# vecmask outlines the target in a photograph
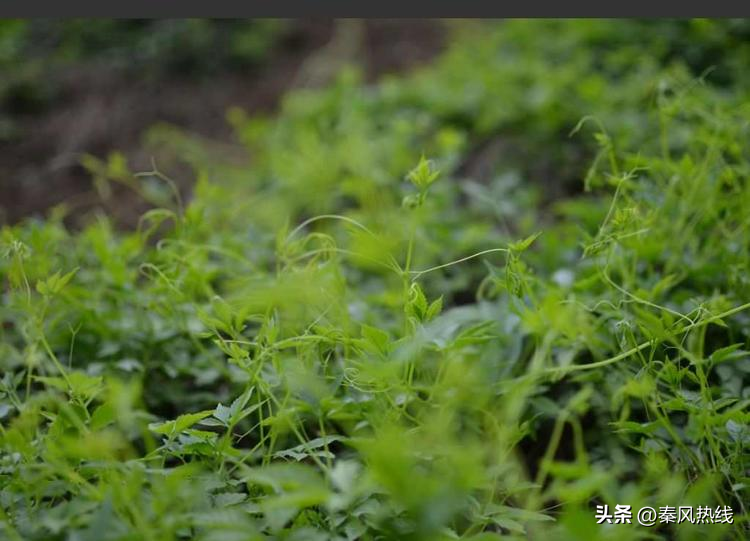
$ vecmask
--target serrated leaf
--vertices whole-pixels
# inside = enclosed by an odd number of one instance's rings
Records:
[[[378,352],[385,355],[389,350],[390,340],[389,334],[380,329],[363,324],[361,327],[361,333],[363,338]]]
[[[217,419],[226,425],[228,425],[231,419],[232,415],[231,408],[227,407],[220,403],[216,407],[213,413],[213,417]]]
[[[529,248],[534,241],[541,235],[541,231],[533,234],[519,241],[514,242],[509,244],[510,249],[515,252],[522,252]]]
[[[273,455],[278,458],[292,458],[298,461],[302,460],[310,456],[315,456],[323,458],[334,458],[334,455],[322,448],[335,441],[342,441],[344,437],[336,435],[327,435],[329,436],[315,438],[303,444],[277,452]]]
[[[230,406],[231,418],[233,422],[237,422],[244,409],[252,396],[254,391],[254,387],[251,387],[234,400]]]
[[[443,296],[441,295],[440,297],[431,303],[427,310],[425,314],[425,320],[429,321],[438,315],[439,315],[442,310],[443,304]]]
[[[744,344],[734,344],[716,350],[710,355],[709,360],[715,364],[732,360],[738,360],[747,357],[750,352],[740,349]]]
[[[153,423],[149,424],[149,429],[156,433],[171,436],[177,434],[190,427],[214,413],[214,410],[205,410],[200,412],[180,415],[177,419],[160,423]]]

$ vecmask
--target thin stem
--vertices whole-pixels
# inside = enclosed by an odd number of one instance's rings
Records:
[[[587,370],[598,368],[616,363],[637,353],[648,347],[657,343],[656,339],[651,339],[613,357],[600,361],[592,363],[549,368],[542,370],[542,373],[549,374],[566,374],[571,372]],[[675,331],[676,334],[683,334],[690,330],[701,327],[730,316],[750,308],[750,303],[746,303],[714,316],[695,322]]]
[[[460,259],[419,271],[413,271],[405,270],[411,274],[412,274],[414,279],[415,279],[424,274],[445,268],[457,264],[491,253],[510,253],[510,250],[503,248],[493,248],[470,255]]]

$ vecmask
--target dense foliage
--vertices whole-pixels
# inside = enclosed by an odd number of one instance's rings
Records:
[[[748,531],[750,320],[750,183],[747,23],[731,21],[510,21],[502,24],[459,24],[453,44],[435,63],[412,74],[365,85],[348,69],[329,88],[291,92],[274,116],[261,118],[230,110],[229,118],[250,155],[250,166],[219,159],[202,142],[165,125],[152,129],[149,143],[191,164],[199,175],[193,196],[183,202],[170,179],[159,170],[134,174],[120,156],[85,160],[103,194],[111,181],[129,184],[156,205],[132,232],[119,232],[102,216],[80,232],[65,229],[61,211],[2,230],[3,303],[0,309],[0,536],[16,540],[268,540],[609,539],[744,539]],[[593,517],[595,504],[732,506],[735,524],[598,525]]]

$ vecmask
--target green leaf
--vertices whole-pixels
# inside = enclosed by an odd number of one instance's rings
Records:
[[[421,288],[417,282],[413,282],[409,291],[409,300],[407,306],[407,313],[413,317],[421,321],[423,321],[428,307],[427,300]]]
[[[336,435],[327,435],[329,436],[315,438],[307,442],[291,448],[276,452],[274,456],[278,458],[291,458],[295,460],[300,461],[311,456],[316,456],[322,458],[334,458],[333,454],[322,448],[335,441],[342,441],[344,437]]]
[[[376,352],[386,355],[390,348],[391,340],[388,333],[378,328],[363,324],[361,327],[361,333],[366,342],[373,347]]]
[[[223,423],[223,424],[228,425],[232,417],[232,413],[231,409],[219,403],[215,409],[213,413],[213,417],[217,419]]]
[[[214,410],[205,410],[200,412],[180,415],[177,419],[160,423],[153,423],[149,424],[149,429],[156,433],[171,436],[177,434],[190,427],[214,413]]]
[[[231,413],[231,419],[233,423],[237,422],[246,415],[245,410],[247,404],[252,396],[254,391],[254,387],[251,387],[243,393],[233,401],[229,408]]]
[[[98,430],[107,426],[113,423],[115,419],[115,409],[110,403],[106,403],[99,406],[92,415],[90,425],[93,430]]]
[[[436,317],[442,311],[443,303],[443,296],[441,295],[440,297],[431,303],[425,314],[425,321],[430,321]]]
[[[425,190],[440,176],[440,171],[433,168],[432,161],[427,159],[422,155],[418,164],[415,168],[410,171],[407,177],[412,183],[416,187],[421,191]]]
[[[74,396],[78,396],[87,399],[91,399],[100,393],[104,389],[102,376],[92,376],[80,371],[72,371],[67,374],[67,379],[57,376],[35,376],[35,380],[44,384],[47,386],[56,388],[62,391],[70,392]]]
[[[36,288],[39,293],[45,296],[51,296],[60,292],[69,282],[79,269],[76,268],[62,276],[61,277],[59,271],[45,279],[37,282]]]
[[[508,244],[510,249],[515,252],[522,252],[529,248],[534,241],[540,236],[542,231],[535,233],[522,240]]]
[[[727,361],[733,361],[747,358],[750,353],[749,352],[740,348],[745,344],[734,344],[721,348],[720,348],[711,353],[709,360],[714,364],[721,363]]]

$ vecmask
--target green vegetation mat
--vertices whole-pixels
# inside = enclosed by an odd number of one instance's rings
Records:
[[[443,56],[413,73],[365,86],[354,69],[344,71],[327,88],[293,90],[273,116],[228,115],[250,157],[249,167],[222,159],[203,142],[170,126],[155,126],[147,142],[189,163],[199,175],[191,199],[183,202],[170,179],[158,170],[134,174],[119,155],[84,162],[103,194],[112,182],[126,183],[154,204],[133,232],[121,232],[102,216],[80,231],[67,230],[62,210],[1,230],[0,369],[0,538],[12,540],[299,540],[681,539],[745,540],[748,532],[750,416],[750,100],[750,25],[745,21],[511,21],[460,24]],[[733,523],[637,523],[636,511],[646,506],[732,507]],[[596,506],[631,505],[632,523],[596,523]]]

